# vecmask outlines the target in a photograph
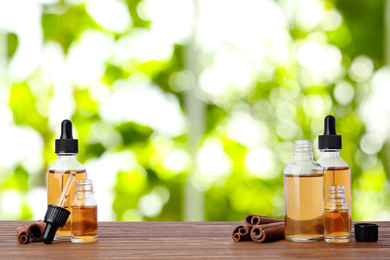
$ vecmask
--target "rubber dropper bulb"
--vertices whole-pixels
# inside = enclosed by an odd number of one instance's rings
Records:
[[[72,128],[72,122],[70,120],[66,119],[67,120],[63,120],[61,126],[61,134],[60,139],[73,139]]]
[[[42,237],[42,241],[46,244],[51,244],[54,239],[56,233],[59,227],[58,225],[54,225],[50,223],[47,223]]]
[[[330,115],[329,115],[325,117],[324,124],[324,131],[323,135],[337,135],[336,131],[336,127],[335,120],[334,116]]]

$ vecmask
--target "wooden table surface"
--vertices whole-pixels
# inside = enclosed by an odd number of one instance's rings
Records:
[[[357,242],[352,238],[349,244],[330,244],[323,241],[307,243],[297,243],[284,240],[260,244],[252,242],[233,242],[231,235],[233,228],[241,222],[100,222],[98,243],[87,244],[75,244],[68,241],[55,241],[50,245],[41,243],[18,244],[16,237],[16,228],[22,224],[29,224],[33,222],[21,221],[0,221],[0,259],[12,259],[16,258],[43,259],[50,258],[61,259],[65,258],[72,259],[104,259],[113,258],[118,259],[141,258],[147,259],[156,258],[171,259],[175,258],[182,259],[194,258],[198,259],[213,258],[260,258],[264,259],[275,258],[295,258],[350,259],[354,258],[367,259],[390,259],[390,222],[374,222],[379,224],[379,242],[367,243]]]

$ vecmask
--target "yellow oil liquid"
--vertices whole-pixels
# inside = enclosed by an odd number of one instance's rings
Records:
[[[322,240],[324,236],[324,209],[323,186],[323,172],[319,172],[312,175],[284,175],[285,203],[285,239],[292,241],[305,242]]]
[[[64,187],[69,176],[71,171],[63,171],[49,170],[47,178],[47,192],[48,204],[56,205]],[[56,238],[55,239],[59,240],[63,239],[67,239],[70,237],[71,229],[71,215],[67,221],[63,228],[59,228],[56,234]],[[74,199],[74,195],[75,187],[72,187],[71,192],[65,204],[64,208],[70,211],[70,202]],[[77,174],[75,178],[77,180],[82,179],[86,179],[87,177],[85,169],[80,171],[76,171]]]
[[[346,190],[347,205],[349,210],[348,209],[349,223],[349,230],[351,230],[351,210],[352,212],[351,203],[351,172],[349,167],[329,167],[324,169],[324,191],[327,191],[326,190],[327,186],[332,185],[344,185]],[[326,192],[325,192],[324,197],[324,200],[326,197]]]
[[[72,215],[71,234],[72,242],[83,243],[97,242],[98,231],[97,208],[97,206],[72,206]]]

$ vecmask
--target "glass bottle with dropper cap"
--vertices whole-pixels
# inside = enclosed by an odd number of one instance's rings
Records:
[[[51,204],[56,205],[67,182],[69,175],[76,174],[75,179],[86,179],[87,177],[86,171],[83,165],[77,161],[76,156],[78,152],[78,139],[73,139],[72,128],[72,122],[69,120],[63,120],[61,126],[61,137],[55,141],[55,152],[58,156],[57,161],[49,168],[47,176],[47,204]],[[55,239],[58,240],[70,240],[71,221],[69,217],[63,228],[58,229]],[[70,203],[74,197],[74,186],[72,186],[69,197],[65,201],[63,208],[70,211]]]
[[[285,215],[285,239],[296,242],[308,242],[322,240],[324,236],[324,209],[323,186],[323,169],[319,164],[313,161],[312,145],[310,141],[306,140],[294,141],[294,161],[287,165],[284,170],[284,193]]]
[[[349,165],[340,157],[339,153],[342,148],[342,137],[336,133],[336,127],[335,118],[331,115],[327,115],[324,120],[324,131],[323,135],[319,135],[318,140],[318,148],[321,152],[321,156],[317,162],[324,168],[324,198],[326,198],[326,188],[330,185],[344,185],[346,194],[348,211],[349,221],[349,227],[351,230],[351,210],[352,212],[351,203],[351,173]]]

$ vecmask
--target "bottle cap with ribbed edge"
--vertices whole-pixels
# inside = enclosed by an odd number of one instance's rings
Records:
[[[55,153],[77,153],[79,152],[78,147],[78,141],[77,139],[73,139],[72,128],[72,122],[67,119],[62,121],[61,128],[61,134],[60,139],[56,139],[55,142]]]
[[[378,239],[378,229],[379,225],[378,224],[368,223],[359,223],[354,225],[355,233],[355,237],[356,241],[361,242],[376,242]]]
[[[44,218],[44,222],[46,223],[46,227],[43,234],[42,239],[42,241],[46,244],[50,244],[53,240],[58,229],[59,228],[64,226],[65,225],[70,214],[70,211],[67,210],[61,207],[55,205],[49,204]]]
[[[318,149],[342,149],[342,137],[336,133],[335,120],[335,118],[331,115],[329,115],[325,117],[324,122],[324,131],[323,135],[319,135],[318,140]]]

